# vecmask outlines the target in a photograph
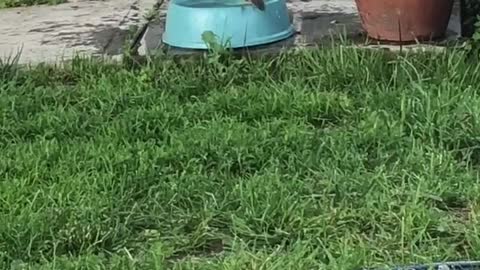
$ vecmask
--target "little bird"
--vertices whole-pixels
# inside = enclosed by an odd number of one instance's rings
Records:
[[[265,5],[264,0],[249,0],[250,2],[260,10],[263,11],[265,10]]]

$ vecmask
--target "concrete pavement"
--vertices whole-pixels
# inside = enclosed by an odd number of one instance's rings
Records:
[[[64,59],[68,59],[77,54],[100,55],[104,54],[113,55],[119,54],[127,38],[131,33],[130,28],[144,23],[143,17],[153,6],[156,0],[105,0],[101,1],[83,0],[72,0],[67,3],[54,6],[40,6],[20,8],[4,9],[0,10],[0,17],[2,21],[0,25],[0,57],[8,57],[21,51],[20,62],[36,64],[43,62],[54,62]]]

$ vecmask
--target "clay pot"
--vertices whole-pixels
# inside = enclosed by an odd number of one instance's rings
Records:
[[[444,36],[447,28],[452,11],[454,0],[356,0],[357,7],[361,18],[362,25],[369,37],[379,40],[398,42],[409,42],[430,40]]]

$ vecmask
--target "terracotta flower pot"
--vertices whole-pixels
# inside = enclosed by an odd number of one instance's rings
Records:
[[[438,38],[445,34],[451,14],[454,0],[356,0],[357,6],[363,26],[369,37],[380,40],[399,42],[411,42],[416,40],[423,41]]]

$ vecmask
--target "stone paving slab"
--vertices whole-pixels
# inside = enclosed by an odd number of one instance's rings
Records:
[[[251,53],[274,53],[286,48],[307,47],[313,46],[327,42],[331,42],[332,38],[339,37],[346,37],[355,41],[358,46],[376,49],[398,50],[401,47],[394,45],[368,41],[362,30],[355,2],[354,0],[288,0],[287,5],[291,14],[292,22],[297,32],[295,36],[286,40],[272,44],[247,49]],[[198,51],[188,50],[168,47],[163,45],[161,41],[161,37],[164,30],[165,17],[168,4],[166,3],[160,8],[159,19],[151,23],[142,41],[142,45],[139,50],[140,55],[156,54],[160,48],[163,52],[178,55],[197,53]],[[416,49],[420,48],[423,50],[429,49],[436,50],[443,47],[449,41],[458,39],[461,31],[460,26],[459,3],[456,3],[449,26],[446,38],[442,40],[428,44],[402,46],[402,48],[409,49]]]
[[[71,0],[67,3],[54,6],[40,6],[20,8],[4,9],[0,10],[0,17],[2,21],[0,25],[0,57],[7,58],[21,51],[20,63],[28,63],[37,64],[43,62],[54,62],[71,58],[76,54],[101,55],[113,55],[120,54],[123,46],[130,33],[131,26],[144,23],[143,17],[153,6],[156,0]]]

